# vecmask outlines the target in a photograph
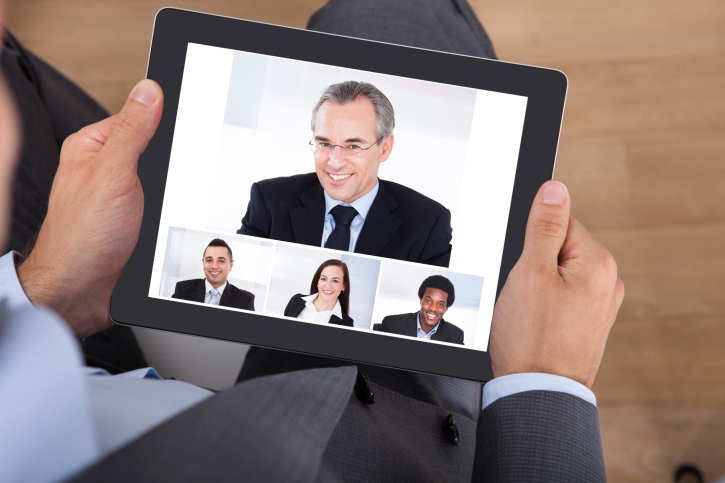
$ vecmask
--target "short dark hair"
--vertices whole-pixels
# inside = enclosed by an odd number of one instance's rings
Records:
[[[455,290],[451,281],[443,276],[437,275],[433,275],[425,279],[422,283],[418,291],[419,299],[423,299],[427,288],[431,288],[440,290],[448,294],[447,303],[447,308],[453,305],[455,298]]]
[[[347,314],[349,308],[350,286],[350,279],[347,265],[339,259],[331,259],[322,263],[317,270],[313,277],[310,288],[310,295],[318,292],[317,285],[322,271],[329,266],[336,266],[342,269],[344,276],[343,281],[345,288],[338,297],[343,313]]]
[[[209,247],[224,247],[227,249],[229,256],[229,260],[233,260],[232,250],[231,249],[227,243],[223,240],[219,238],[215,238],[210,242],[209,243],[205,249],[204,252],[203,258],[205,257],[206,249]]]

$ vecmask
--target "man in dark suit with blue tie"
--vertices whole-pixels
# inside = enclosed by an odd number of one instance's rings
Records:
[[[312,115],[313,138],[310,143],[315,159],[315,173],[263,180],[252,185],[250,199],[239,234],[268,238],[445,267],[449,266],[452,232],[450,211],[439,203],[405,186],[378,178],[379,165],[388,159],[393,149],[394,110],[388,98],[372,84],[354,81],[348,81],[328,86],[315,106]]]
[[[228,276],[233,266],[232,250],[224,240],[217,238],[209,243],[204,252],[202,261],[205,278],[180,281],[176,284],[172,298],[194,301],[212,305],[230,307],[254,311],[254,303],[255,295],[247,291],[240,289],[228,282]]]

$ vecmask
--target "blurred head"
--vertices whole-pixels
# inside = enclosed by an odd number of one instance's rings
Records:
[[[438,324],[449,307],[452,306],[455,299],[455,292],[453,284],[445,277],[438,275],[434,275],[425,279],[421,285],[418,292],[421,306],[421,315],[420,319],[421,323],[433,328]]]
[[[203,259],[203,267],[206,278],[213,287],[217,288],[221,286],[226,282],[233,265],[232,251],[225,241],[217,238],[211,241],[204,252]]]
[[[393,131],[395,124],[393,107],[385,95],[371,84],[354,81],[347,81],[329,86],[323,93],[313,109],[311,125],[313,133],[313,141],[318,148],[315,152],[315,169],[321,184],[329,196],[336,200],[350,203],[371,191],[375,185],[380,164],[388,159],[392,150],[394,140]],[[348,152],[332,145],[354,148],[369,148],[352,155]]]
[[[11,209],[12,184],[18,152],[20,145],[20,134],[19,120],[11,94],[3,76],[0,71],[0,243],[4,248],[9,234],[9,224]],[[0,57],[2,54],[3,42],[4,2],[0,0]]]
[[[324,261],[317,270],[312,280],[310,290],[310,294],[317,293],[322,300],[333,303],[339,300],[343,313],[347,314],[349,306],[350,287],[349,274],[347,266],[344,262],[336,259]]]

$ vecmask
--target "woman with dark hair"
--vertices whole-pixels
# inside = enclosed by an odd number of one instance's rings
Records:
[[[322,263],[313,277],[310,288],[310,295],[297,294],[291,298],[284,312],[285,316],[294,317],[301,319],[353,327],[353,319],[348,316],[350,289],[350,279],[347,265],[338,259],[331,259]]]

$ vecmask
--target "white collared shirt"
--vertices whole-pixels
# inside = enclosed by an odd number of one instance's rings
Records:
[[[205,288],[206,290],[204,302],[206,304],[210,304],[211,298],[211,290],[214,288],[206,278],[205,280]],[[226,280],[223,285],[218,288],[217,289],[219,293],[219,298],[218,302],[220,301],[225,288],[228,285]]]
[[[338,317],[341,321],[343,317],[341,306],[339,300],[337,300],[335,305],[332,310],[326,311],[318,312],[313,302],[317,297],[319,293],[315,293],[301,298],[305,301],[305,307],[296,318],[300,319],[314,321],[318,322],[329,323],[330,318],[334,315]]]
[[[420,319],[419,320],[420,315],[420,311],[416,314],[417,328],[417,338],[425,339],[429,341],[436,332],[439,327],[441,321],[431,330],[427,333],[421,328]]]
[[[325,214],[322,242],[320,246],[324,247],[328,239],[335,227],[335,220],[330,212],[336,205],[349,206],[354,208],[358,213],[352,221],[350,227],[350,242],[348,251],[354,252],[356,244],[365,221],[379,190],[379,181],[376,180],[375,186],[371,191],[349,204],[333,199],[323,190],[325,199]]]

